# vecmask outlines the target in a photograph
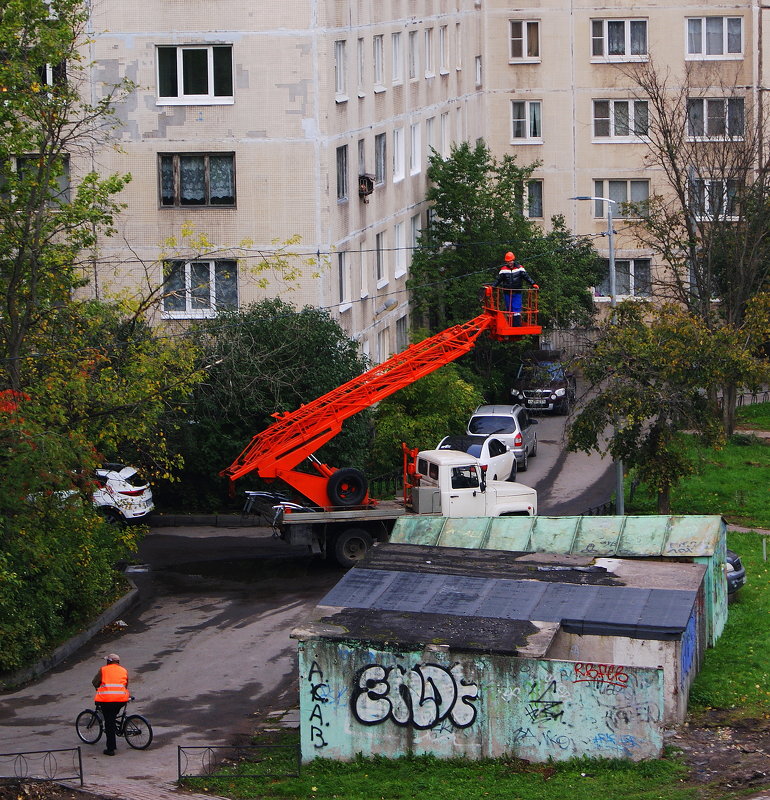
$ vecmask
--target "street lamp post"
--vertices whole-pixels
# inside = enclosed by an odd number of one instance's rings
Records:
[[[612,206],[618,202],[607,198],[592,196],[576,196],[569,199],[576,200],[586,200],[606,203],[606,208],[609,266],[610,301],[611,313],[611,322],[616,321],[614,312],[617,302],[616,272],[614,234]],[[623,464],[621,460],[615,460],[616,514],[621,515],[625,514],[624,501],[624,483]]]

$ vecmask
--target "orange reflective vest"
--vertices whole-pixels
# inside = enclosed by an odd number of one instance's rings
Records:
[[[101,683],[96,692],[94,699],[97,702],[126,702],[131,698],[127,687],[128,683],[128,674],[126,669],[118,664],[114,663],[110,663],[101,668]]]

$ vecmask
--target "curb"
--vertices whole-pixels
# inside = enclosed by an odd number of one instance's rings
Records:
[[[153,514],[147,519],[147,523],[151,528],[170,527],[193,526],[232,527],[260,527],[253,516],[247,517],[241,514],[203,514],[193,515],[177,514],[159,515]]]
[[[75,652],[104,628],[115,620],[138,602],[139,592],[135,584],[130,579],[126,578],[131,586],[130,590],[103,612],[83,631],[75,635],[39,661],[32,665],[13,672],[0,675],[0,690],[8,691],[32,680],[49,671]]]

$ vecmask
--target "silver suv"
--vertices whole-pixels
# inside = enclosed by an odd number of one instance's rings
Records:
[[[537,455],[537,436],[535,428],[537,420],[531,418],[527,410],[521,405],[481,405],[475,411],[468,422],[467,433],[488,436],[493,435],[513,451],[520,471],[527,471],[529,458]]]

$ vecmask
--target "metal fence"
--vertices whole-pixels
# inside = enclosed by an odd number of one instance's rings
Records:
[[[741,407],[747,405],[770,402],[770,391],[766,390],[758,392],[740,394],[737,398],[737,407]]]
[[[220,777],[214,773],[223,772],[222,779],[299,777],[301,765],[301,756],[300,745],[193,746],[178,746],[178,779],[202,777]]]
[[[21,752],[0,754],[0,779],[10,778],[28,781],[48,781],[79,780],[81,787],[83,783],[83,772],[81,750],[79,746],[75,748]]]
[[[578,357],[588,352],[598,339],[600,332],[598,328],[573,328],[565,329],[545,329],[540,336],[540,349],[561,350],[567,359]]]

